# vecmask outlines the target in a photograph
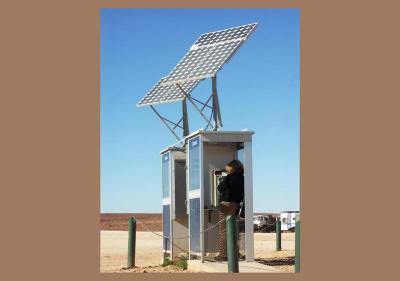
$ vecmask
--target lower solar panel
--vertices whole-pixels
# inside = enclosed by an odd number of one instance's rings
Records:
[[[162,216],[163,224],[163,249],[166,250],[170,250],[171,248],[171,241],[167,238],[164,237],[170,237],[170,226],[171,228],[170,221],[170,205],[163,205],[163,218]]]
[[[177,85],[173,84],[167,85],[162,83],[166,82],[164,77],[147,93],[137,105],[139,106],[150,105],[169,102],[178,101],[183,99],[185,95]],[[190,94],[194,89],[200,81],[199,80],[187,81],[189,82],[180,83],[181,88],[186,92],[184,93]]]
[[[189,228],[189,232],[191,236],[190,239],[190,251],[196,252],[200,252],[200,202],[200,198],[189,199],[190,208],[189,219],[190,223]]]

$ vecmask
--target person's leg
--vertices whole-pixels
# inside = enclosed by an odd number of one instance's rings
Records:
[[[226,240],[226,222],[224,221],[219,224],[219,254],[217,258],[219,260],[225,260],[227,259]],[[219,205],[219,221],[225,218],[226,215],[235,215],[236,210],[239,206],[239,204],[235,202],[231,202],[222,201]]]
[[[224,221],[219,224],[219,254],[217,258],[217,259],[221,260],[225,260],[227,259],[226,246],[226,225],[225,221]],[[225,215],[224,214],[220,209],[219,214],[219,221],[225,219]]]
[[[240,204],[235,202],[233,202],[221,201],[219,207],[220,211],[221,211],[226,215],[235,215],[235,214],[237,210],[240,206]]]
[[[219,208],[220,212],[221,212],[226,215],[228,215],[230,211],[230,209],[228,203],[230,202],[223,201],[221,203],[220,201]]]
[[[240,206],[241,205],[235,202],[224,202],[226,207],[226,213],[227,215],[231,215],[236,216],[236,214],[237,210]]]

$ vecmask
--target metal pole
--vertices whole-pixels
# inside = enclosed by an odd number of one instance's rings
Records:
[[[128,258],[127,267],[130,268],[135,267],[135,260],[136,240],[136,221],[134,217],[130,217],[128,223],[129,236],[128,239]]]
[[[188,119],[187,106],[186,97],[184,97],[182,101],[182,111],[183,129],[183,137],[187,137],[185,136],[189,135],[189,126]]]
[[[214,121],[214,126],[213,130],[216,131],[218,128],[218,115],[217,110],[216,89],[216,76],[213,76],[212,79],[212,94],[213,98],[212,102],[213,106],[213,111],[212,113]]]
[[[281,251],[281,222],[280,218],[277,218],[276,225],[276,251]]]
[[[298,214],[296,215],[295,234],[295,272],[298,273],[300,272],[300,214]]]
[[[220,112],[218,96],[217,91],[217,80],[216,76],[213,76],[212,79],[212,86],[213,108],[214,126],[214,130],[218,130],[219,127],[222,127],[222,122]]]
[[[236,217],[232,215],[228,215],[226,219],[226,234],[227,248],[228,268],[228,272],[239,272],[238,251],[236,227]]]

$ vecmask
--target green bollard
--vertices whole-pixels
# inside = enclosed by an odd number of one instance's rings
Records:
[[[295,234],[295,272],[298,273],[300,272],[300,214],[298,214],[296,215]]]
[[[238,252],[237,237],[236,217],[232,215],[228,215],[226,219],[226,234],[227,248],[228,268],[228,272],[235,272],[235,273],[239,272]]]
[[[127,267],[130,268],[135,267],[135,259],[136,239],[136,220],[134,217],[130,217],[128,223],[128,229],[129,233],[128,242],[128,258]]]
[[[281,251],[281,222],[280,218],[277,218],[276,225],[276,251]]]

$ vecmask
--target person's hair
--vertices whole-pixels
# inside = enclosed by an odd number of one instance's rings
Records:
[[[226,165],[230,167],[231,167],[233,171],[233,173],[241,174],[245,173],[244,172],[243,164],[238,160],[233,160]]]

